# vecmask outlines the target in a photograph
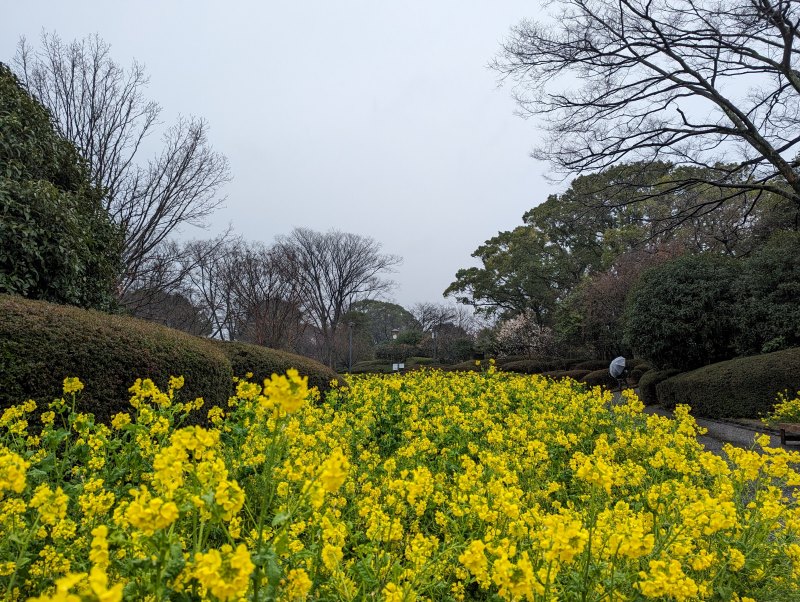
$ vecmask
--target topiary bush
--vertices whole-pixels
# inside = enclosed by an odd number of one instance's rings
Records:
[[[261,383],[265,379],[269,379],[273,373],[282,374],[290,368],[294,368],[303,376],[307,376],[309,387],[313,386],[317,387],[322,395],[331,388],[331,381],[340,377],[337,373],[315,360],[295,354],[237,341],[232,342],[215,340],[213,344],[226,355],[231,364],[235,376],[243,377],[248,373],[253,372],[253,382]]]
[[[638,395],[645,405],[655,405],[659,403],[656,387],[660,383],[667,379],[680,373],[679,371],[674,369],[662,370],[651,369],[643,374],[638,382],[638,387],[639,391]]]
[[[530,359],[507,362],[500,366],[505,371],[528,374],[540,374],[544,372],[561,371],[570,369],[573,360],[553,358],[541,358],[539,359]]]
[[[772,410],[779,392],[788,392],[791,396],[800,389],[800,347],[772,353],[736,359],[714,364],[667,379],[657,385],[657,396],[663,406],[670,408],[680,403],[691,405],[694,415],[712,418],[759,418]]]
[[[643,363],[630,370],[627,381],[628,381],[628,384],[635,386],[639,383],[643,375],[653,369],[651,365]]]
[[[618,387],[618,383],[616,379],[611,376],[607,368],[600,370],[595,370],[590,372],[581,378],[580,381],[590,386],[600,386],[608,388],[614,388]]]
[[[605,360],[587,360],[579,362],[572,367],[573,370],[581,370],[594,371],[604,369],[608,369],[610,362]]]
[[[185,377],[185,385],[178,398],[187,401],[203,395],[207,407],[225,403],[230,394],[233,374],[228,358],[212,342],[159,325],[136,319],[0,294],[0,407],[7,407],[29,398],[40,402],[40,407],[61,394],[63,378],[77,375],[86,386],[79,398],[80,410],[94,413],[98,421],[108,422],[115,413],[128,410],[129,388],[137,378],[149,378],[165,390],[170,375]]]

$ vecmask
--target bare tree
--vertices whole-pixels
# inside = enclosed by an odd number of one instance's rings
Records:
[[[193,305],[203,308],[211,325],[210,337],[226,340],[233,340],[237,339],[239,322],[236,318],[236,294],[234,289],[235,275],[233,271],[235,248],[239,241],[213,239],[189,241],[182,259],[186,264],[182,269],[185,275],[182,286]]]
[[[305,327],[299,283],[291,269],[292,265],[280,246],[267,247],[259,243],[250,244],[242,243],[232,248],[232,259],[229,265],[229,277],[235,296],[234,305],[237,339],[276,349],[296,350],[298,343],[305,331]]]
[[[414,304],[411,308],[411,313],[417,321],[422,332],[434,332],[445,323],[452,322],[456,317],[456,307],[430,302],[420,302]]]
[[[774,194],[800,205],[800,179],[797,160],[800,126],[800,4],[794,0],[676,0],[664,3],[646,0],[556,0],[555,24],[524,21],[515,27],[494,67],[505,77],[516,83],[515,92],[523,114],[541,117],[549,136],[533,155],[550,161],[564,173],[582,173],[605,168],[622,160],[665,160],[702,169],[684,172],[671,183],[676,189],[711,183],[736,195],[745,190]],[[724,196],[711,202],[725,202]]]
[[[295,228],[290,235],[278,238],[277,245],[288,259],[299,283],[305,313],[318,332],[322,348],[322,360],[334,367],[336,335],[341,325],[343,316],[352,304],[358,301],[374,297],[389,290],[394,284],[382,278],[383,273],[389,271],[402,260],[398,257],[380,253],[380,244],[368,237],[333,230],[323,233],[304,228]]]
[[[105,206],[114,221],[123,227],[125,234],[123,253],[124,273],[117,289],[120,297],[136,285],[154,265],[152,259],[178,225],[187,224],[200,225],[224,200],[216,195],[230,176],[227,159],[210,148],[207,138],[208,125],[203,119],[183,118],[163,133],[163,147],[157,155],[144,162],[140,152],[146,137],[156,131],[161,107],[143,96],[148,79],[142,66],[135,61],[127,71],[112,59],[109,45],[96,35],[66,44],[55,34],[42,33],[40,49],[32,49],[22,37],[15,61],[19,77],[30,93],[49,109],[61,134],[75,145],[89,164],[93,181],[104,193]]]

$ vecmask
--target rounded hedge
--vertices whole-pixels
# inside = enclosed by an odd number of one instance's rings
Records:
[[[268,348],[238,341],[220,341],[216,340],[212,342],[229,360],[235,376],[243,377],[248,373],[253,373],[252,381],[260,383],[265,379],[269,379],[272,374],[284,374],[289,368],[294,368],[303,376],[308,376],[308,385],[317,387],[322,395],[331,388],[331,381],[339,378],[338,374],[329,368],[318,362],[309,358],[288,352]]]
[[[604,369],[591,371],[580,379],[580,381],[590,386],[601,386],[612,389],[618,387],[618,381],[611,376],[607,368]]]
[[[647,364],[640,364],[640,365],[632,369],[629,374],[627,379],[629,384],[636,385],[638,384],[644,374],[652,370],[652,367]]]
[[[694,415],[711,418],[759,418],[772,410],[779,392],[787,392],[793,396],[800,388],[800,347],[771,353],[735,359],[711,365],[667,379],[656,386],[659,402],[666,407],[674,407],[677,403],[691,405]]]
[[[655,405],[659,403],[656,387],[661,382],[680,373],[679,371],[674,369],[662,370],[651,369],[645,372],[641,377],[638,383],[638,387],[639,391],[638,395],[645,405]]]
[[[570,369],[576,370],[580,370],[595,371],[603,369],[608,369],[610,362],[605,360],[588,360],[579,362]]]
[[[576,381],[579,381],[591,372],[589,370],[581,369],[576,370],[564,370],[545,372],[541,374],[541,376],[550,378],[554,380],[566,378],[569,378]]]
[[[511,372],[529,374],[540,374],[545,372],[560,371],[571,369],[573,361],[569,359],[547,358],[535,359],[519,360],[505,363],[500,366],[503,370]]]
[[[202,396],[207,406],[225,403],[231,392],[233,372],[226,355],[211,342],[160,325],[131,318],[0,294],[0,407],[7,407],[30,398],[38,401],[41,408],[54,398],[61,395],[63,379],[68,376],[78,376],[85,386],[79,397],[79,410],[94,413],[97,420],[107,422],[115,413],[129,409],[129,388],[137,378],[151,378],[160,388],[166,388],[170,376],[184,376],[185,384],[179,395],[183,401]]]

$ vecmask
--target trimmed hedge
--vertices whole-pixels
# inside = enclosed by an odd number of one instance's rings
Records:
[[[115,413],[129,410],[129,388],[137,378],[150,378],[161,388],[166,388],[170,375],[186,377],[179,399],[189,400],[202,396],[206,402],[205,408],[226,402],[230,394],[233,374],[228,358],[212,342],[159,325],[131,318],[0,294],[0,407],[7,407],[30,398],[39,402],[40,411],[52,399],[61,395],[63,378],[77,375],[86,386],[79,398],[80,410],[94,413],[98,421],[108,422]]]
[[[656,386],[658,398],[665,407],[671,408],[680,403],[691,405],[694,415],[712,418],[758,418],[772,410],[778,393],[787,392],[793,396],[800,388],[800,347],[772,353],[735,359],[706,366],[665,380]]]
[[[469,360],[460,363],[444,366],[441,368],[445,371],[481,371],[481,366],[475,366],[475,360]],[[481,360],[481,365],[485,364]],[[488,359],[487,364],[488,366]]]
[[[584,377],[590,373],[590,370],[581,369],[577,370],[567,370],[553,371],[541,373],[541,376],[550,378],[554,380],[566,378],[570,378],[576,381],[580,381]]]
[[[648,364],[644,363],[640,363],[630,371],[628,378],[628,383],[634,385],[638,384],[644,374],[652,370],[652,366]]]
[[[546,372],[569,370],[571,360],[565,360],[553,358],[546,358],[544,359],[535,359],[521,360],[505,363],[501,368],[505,371],[528,374],[540,374]]]
[[[600,386],[612,389],[618,387],[618,382],[610,374],[607,368],[604,369],[592,371],[585,375],[580,381],[590,386]]]
[[[312,359],[288,352],[268,348],[238,341],[220,341],[216,340],[211,342],[223,352],[230,362],[234,375],[244,377],[246,373],[253,372],[253,382],[262,383],[264,379],[269,379],[273,373],[282,374],[290,368],[295,368],[303,376],[308,376],[308,386],[316,386],[322,395],[330,388],[331,380],[340,378],[337,373],[320,363]]]
[[[610,364],[610,361],[600,360],[586,360],[588,361],[583,361],[576,364],[571,368],[574,370],[580,370],[595,371],[603,369],[607,370]]]
[[[680,373],[678,370],[671,369],[669,370],[659,370],[651,369],[644,373],[638,382],[639,396],[645,405],[655,405],[659,403],[656,387],[660,383]]]

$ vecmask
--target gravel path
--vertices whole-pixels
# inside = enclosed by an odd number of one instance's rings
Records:
[[[700,418],[695,418],[697,424],[707,429],[707,434],[698,436],[698,440],[705,446],[708,451],[720,454],[724,444],[728,443],[743,448],[750,448],[756,435],[762,433],[770,435],[771,447],[781,448],[796,451],[800,450],[800,445],[781,445],[779,435],[774,434],[766,429],[762,430],[754,429],[730,423]],[[662,415],[668,417],[672,417],[672,412],[657,406],[646,406],[645,413]]]

